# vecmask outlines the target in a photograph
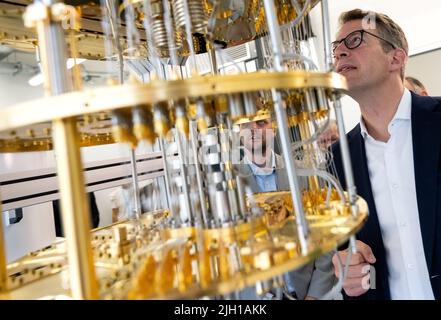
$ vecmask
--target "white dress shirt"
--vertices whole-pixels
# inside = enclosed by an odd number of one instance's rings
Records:
[[[361,131],[365,144],[367,161],[372,190],[386,253],[387,263],[389,271],[389,285],[392,299],[434,299],[433,291],[430,282],[422,240],[416,194],[411,123],[411,93],[406,89],[401,100],[396,113],[388,127],[390,138],[387,143],[376,140],[369,135],[362,120],[360,121]]]

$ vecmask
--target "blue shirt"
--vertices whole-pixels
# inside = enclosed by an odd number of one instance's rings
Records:
[[[247,163],[252,171],[254,176],[255,176],[256,182],[259,188],[259,192],[272,192],[278,190],[277,183],[277,176],[275,162],[275,157],[274,152],[272,152],[271,159],[271,163],[269,168],[261,168],[245,157],[245,163]]]
[[[275,169],[274,169],[272,173],[268,175],[255,175],[256,181],[260,192],[270,192],[277,191],[277,177]]]

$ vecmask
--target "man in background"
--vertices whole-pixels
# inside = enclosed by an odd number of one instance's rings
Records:
[[[246,183],[250,188],[252,193],[281,191],[289,190],[289,184],[287,174],[282,157],[274,152],[275,132],[269,114],[268,117],[255,121],[251,121],[240,125],[240,135],[244,150],[244,156],[239,167],[239,171],[242,177],[245,177]],[[331,260],[333,252],[321,256],[314,261],[296,270],[284,274],[284,278],[286,286],[287,296],[302,300],[304,299],[309,300],[318,299],[325,295],[332,287],[335,281]],[[247,289],[244,299],[253,299],[252,291]],[[277,220],[282,220],[286,217],[287,213],[283,211],[278,214]]]
[[[429,95],[425,87],[418,79],[408,76],[405,79],[405,80],[404,84],[407,89],[421,96],[429,96]]]

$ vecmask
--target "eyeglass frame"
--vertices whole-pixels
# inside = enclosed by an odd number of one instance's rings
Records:
[[[379,39],[384,41],[390,45],[393,49],[397,49],[398,47],[391,42],[379,36],[364,29],[360,29],[354,31],[350,33],[344,38],[340,40],[334,41],[331,43],[332,53],[334,54],[336,49],[339,47],[342,42],[343,42],[346,48],[350,50],[356,49],[357,48],[362,44],[363,40],[363,34],[366,33]],[[352,48],[348,47],[347,42],[346,44],[346,39],[356,32],[360,32],[361,39],[358,45]]]

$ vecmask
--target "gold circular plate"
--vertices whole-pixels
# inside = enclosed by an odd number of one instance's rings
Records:
[[[278,89],[325,88],[337,93],[347,89],[345,78],[336,73],[326,73],[299,71],[291,71],[289,72],[259,72],[236,75],[197,77],[183,80],[167,81],[155,81],[149,84],[129,84],[118,86],[110,86],[92,90],[68,93],[56,96],[38,99],[5,108],[0,112],[0,131],[10,130],[37,123],[47,122],[56,119],[66,118],[141,105],[152,104],[172,99],[205,97],[215,95]],[[38,114],[34,110],[39,110]]]
[[[239,223],[234,226],[217,229],[203,229],[204,254],[193,254],[193,261],[200,266],[198,270],[211,269],[205,275],[214,273],[209,264],[205,261],[213,258],[219,263],[216,269],[217,277],[208,276],[207,278],[189,283],[184,291],[172,287],[167,291],[151,290],[147,293],[139,292],[131,297],[137,299],[188,299],[227,294],[252,285],[259,281],[265,281],[281,275],[286,272],[294,270],[312,261],[319,256],[328,252],[347,241],[349,237],[361,229],[368,216],[367,202],[358,197],[357,204],[359,211],[356,217],[352,215],[349,205],[336,200],[332,200],[327,210],[318,210],[321,214],[307,215],[310,233],[308,239],[308,249],[306,254],[301,254],[298,242],[295,219],[292,215],[280,222],[271,225],[267,225],[268,219],[257,218],[247,222]],[[227,249],[232,244],[237,245],[237,250],[240,254],[243,266],[239,271],[232,270],[234,263],[224,257],[232,255]],[[181,232],[169,233],[169,241],[175,241],[179,239],[173,237],[179,235],[187,238],[190,233],[193,240],[197,243],[198,232],[194,227],[192,232],[187,228]],[[285,193],[274,193],[273,197],[285,197]],[[148,272],[156,272],[151,268]],[[204,278],[204,272],[199,276]],[[155,287],[153,282],[149,287]],[[262,223],[266,224],[266,228]]]
[[[367,203],[360,197],[357,202],[359,213],[354,217],[345,210],[339,215],[330,214],[317,217],[310,225],[309,246],[306,254],[302,255],[299,250],[294,217],[290,217],[279,223],[269,226],[265,223],[265,219],[259,218],[222,228],[200,230],[193,227],[161,232],[160,221],[166,217],[169,212],[162,210],[144,215],[141,221],[125,221],[107,227],[94,230],[92,234],[96,270],[102,299],[190,299],[225,294],[245,288],[258,282],[268,280],[305,265],[322,254],[326,253],[347,241],[349,237],[360,230],[368,216]],[[10,272],[37,269],[48,270],[44,275],[35,275],[35,279],[29,279],[16,287],[11,286],[6,299],[36,299],[47,293],[42,288],[51,283],[51,294],[69,294],[62,286],[62,271],[66,266],[66,256],[64,240],[49,248],[20,259],[7,267]],[[234,262],[230,259],[231,245],[236,246],[243,264],[239,271],[234,271]],[[126,228],[127,238],[123,237],[117,243],[114,232],[121,228]],[[191,243],[200,244],[198,236],[203,236],[203,250],[193,251]],[[212,276],[213,269],[210,265],[210,257],[218,262],[217,277]],[[121,264],[119,255],[125,252],[130,255],[129,264]],[[176,281],[162,282],[165,272]],[[133,292],[135,287],[150,289],[142,292]],[[199,269],[199,280],[193,273]],[[142,234],[149,235],[148,239],[141,237]],[[199,265],[196,269],[192,265]]]
[[[53,149],[52,132],[52,122],[45,122],[23,127],[17,129],[0,132],[0,152],[5,153],[25,152],[48,151]],[[81,116],[77,118],[78,140],[80,147],[84,147],[115,143],[112,133],[111,119],[109,114],[104,113],[94,114],[94,117],[89,116],[83,117]]]

